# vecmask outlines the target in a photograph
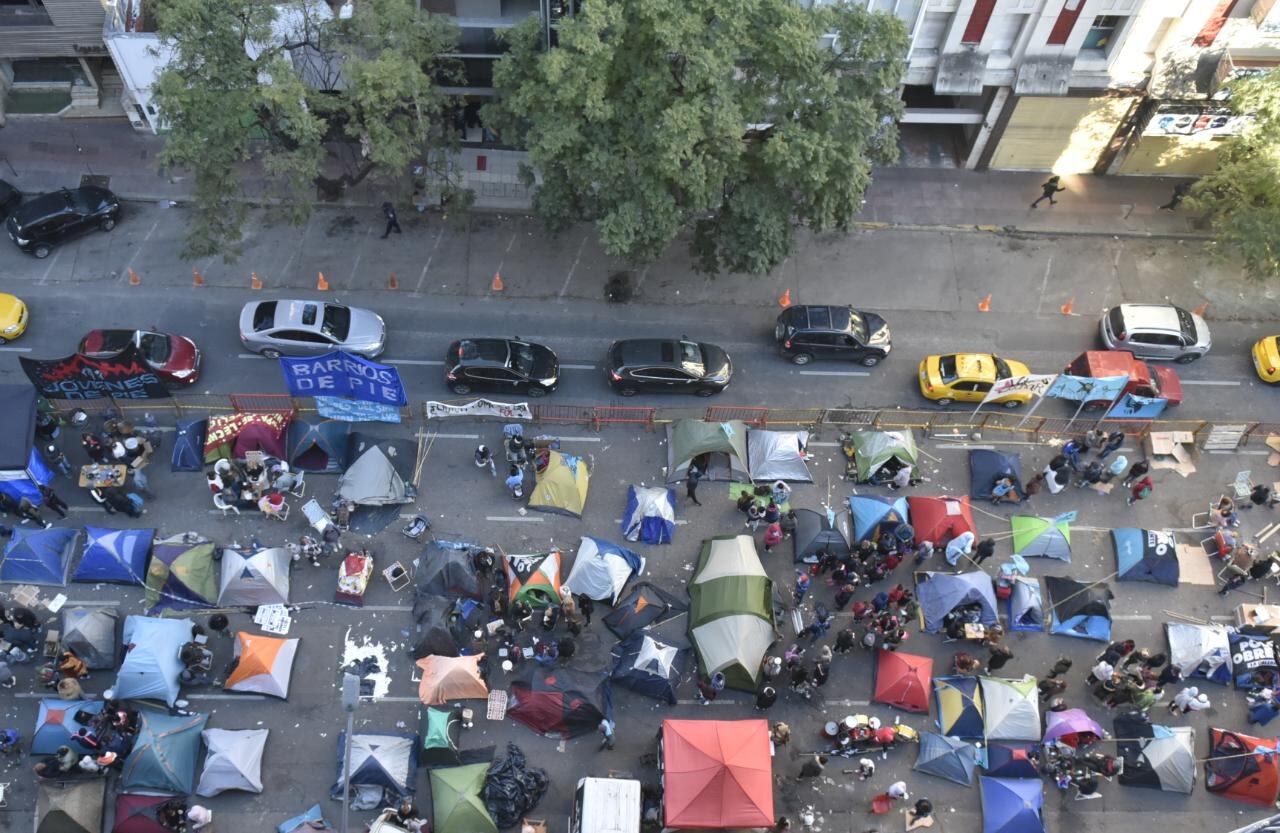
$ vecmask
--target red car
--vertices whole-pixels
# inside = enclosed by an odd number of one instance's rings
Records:
[[[100,359],[114,356],[124,350],[131,344],[137,347],[139,353],[167,384],[184,386],[193,384],[199,379],[201,355],[194,341],[178,335],[137,330],[93,330],[82,339],[77,352],[87,357]]]

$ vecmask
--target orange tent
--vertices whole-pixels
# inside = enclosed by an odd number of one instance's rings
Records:
[[[772,827],[775,822],[769,728],[766,720],[753,719],[734,721],[690,720],[665,720],[662,727],[664,825],[669,828],[697,829],[751,828]]]
[[[478,666],[483,654],[456,657],[428,656],[417,660],[416,665],[423,671],[419,687],[419,698],[425,705],[440,705],[449,701],[465,699],[482,699],[488,697],[489,691],[479,673]]]
[[[299,640],[251,634],[241,631],[236,634],[237,640],[233,651],[238,663],[224,684],[224,689],[229,691],[254,692],[286,699]]]

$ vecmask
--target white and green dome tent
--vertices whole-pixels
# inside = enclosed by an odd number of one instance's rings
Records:
[[[704,541],[700,557],[690,585],[689,632],[704,676],[709,677],[718,672],[722,673],[729,687],[750,691],[756,690],[762,658],[776,637],[773,616],[772,584],[757,555],[753,539],[745,535],[715,537]]]
[[[668,455],[667,482],[672,483],[685,479],[691,462],[698,459],[703,480],[748,482],[752,479],[748,467],[747,427],[742,421],[706,422],[689,418],[666,425]]]

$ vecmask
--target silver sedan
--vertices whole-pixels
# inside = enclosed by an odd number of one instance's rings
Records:
[[[385,349],[386,327],[382,317],[368,310],[322,301],[284,300],[266,300],[247,303],[240,313],[240,338],[246,349],[268,358],[284,356],[315,356],[338,350],[370,358],[378,357]]]

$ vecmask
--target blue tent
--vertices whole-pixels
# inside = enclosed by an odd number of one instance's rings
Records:
[[[1105,583],[1086,584],[1069,578],[1048,576],[1044,578],[1051,605],[1050,633],[1109,642],[1111,638],[1111,624],[1110,601],[1114,596]]]
[[[79,564],[71,579],[76,582],[104,582],[143,585],[145,581],[147,559],[155,532],[153,529],[112,529],[87,526],[84,550]]]
[[[202,471],[204,462],[204,445],[207,428],[207,419],[177,421],[175,440],[171,458],[171,471]]]
[[[345,470],[348,460],[347,452],[352,423],[339,420],[326,420],[314,423],[300,420],[292,420],[288,426],[286,446],[289,464],[296,469],[308,472],[337,474]]]
[[[178,656],[182,646],[191,639],[192,620],[186,619],[165,619],[133,615],[126,618],[123,630],[123,642],[128,649],[119,671],[114,689],[117,699],[149,699],[160,700],[172,706],[180,693],[179,675],[184,667]]]
[[[324,818],[322,810],[319,804],[314,804],[309,810],[282,823],[276,827],[277,833],[309,833],[316,830],[328,830],[333,829]]]
[[[929,633],[937,633],[941,629],[945,615],[960,606],[976,603],[981,604],[980,622],[985,625],[995,624],[999,619],[991,577],[981,570],[957,574],[934,572],[918,573],[917,595],[924,621],[924,630]]]
[[[188,796],[193,792],[202,742],[202,734],[208,719],[207,715],[195,714],[183,716],[144,709],[139,711],[138,730],[132,751],[124,760],[120,777],[120,789],[125,792],[152,791]]]
[[[38,506],[43,502],[37,485],[46,485],[52,481],[54,474],[35,447],[36,401],[36,390],[29,384],[15,385],[0,385],[0,402],[5,403],[0,415],[0,491],[18,501],[25,497]]]
[[[960,738],[982,738],[985,734],[985,724],[981,690],[977,677],[958,675],[933,678],[932,683],[938,727],[944,735]]]
[[[0,564],[0,583],[65,586],[71,557],[78,544],[80,530],[67,528],[27,529],[19,527],[14,530],[12,537],[5,551],[3,564]]]
[[[983,816],[983,833],[1045,833],[1042,817],[1043,797],[1043,784],[1038,780],[1009,779],[981,776],[980,782]]]
[[[1004,741],[992,741],[987,744],[985,769],[988,776],[1019,779],[1040,779],[1040,774],[1032,758],[1039,744],[1032,742]]]
[[[1118,528],[1111,531],[1116,554],[1118,581],[1140,581],[1175,586],[1179,583],[1180,571],[1173,532],[1165,530],[1149,530],[1133,528]]]
[[[344,761],[346,757],[347,733],[341,732],[338,740],[337,779],[330,791],[330,798],[340,800],[345,792],[349,794],[352,809],[362,810],[397,805],[400,801],[413,795],[416,789],[417,758],[415,752],[419,744],[418,736],[413,733],[396,732],[379,734],[357,733],[351,737],[350,766],[350,777],[344,781]]]
[[[665,487],[637,487],[632,485],[628,487],[627,500],[621,523],[622,532],[627,541],[651,544],[671,544],[675,526],[675,512],[676,498],[674,489]]]
[[[95,751],[71,739],[79,729],[87,725],[76,721],[76,715],[82,713],[90,715],[98,714],[104,706],[104,700],[80,700],[68,701],[57,698],[41,699],[35,725],[30,744],[30,753],[34,755],[53,755],[59,746],[67,745],[81,753],[87,753]]]
[[[854,528],[853,535],[855,542],[866,540],[878,540],[879,536],[886,533],[891,534],[899,527],[908,522],[908,504],[906,498],[883,495],[853,495],[848,500]]]
[[[976,750],[972,744],[964,740],[925,731],[920,733],[918,754],[913,769],[966,786],[971,786],[976,765]]]
[[[990,500],[993,487],[996,480],[1007,476],[1011,478],[1019,495],[1024,495],[1020,472],[1020,455],[1016,453],[1005,453],[987,449],[976,449],[969,452],[970,474],[970,496],[975,499]]]
[[[613,681],[642,695],[665,701],[673,705],[677,702],[676,687],[686,671],[688,650],[668,645],[656,639],[644,631],[636,631],[614,646],[612,653],[615,663],[611,676]]]
[[[1039,584],[1035,579],[1018,576],[1012,579],[1012,591],[1007,601],[1007,616],[1010,630],[1017,631],[1042,632],[1044,628],[1044,614],[1042,598]]]

